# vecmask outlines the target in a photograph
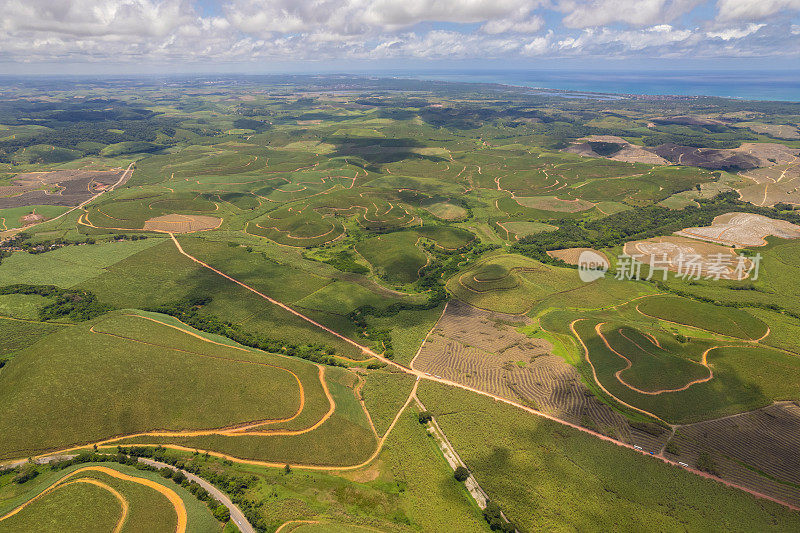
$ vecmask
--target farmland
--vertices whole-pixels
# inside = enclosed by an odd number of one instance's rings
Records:
[[[98,530],[113,529],[120,515],[115,494],[90,480],[36,495],[72,471],[22,463],[78,452],[135,454],[179,461],[231,496],[257,531],[485,531],[499,526],[480,510],[485,498],[497,504],[518,530],[791,530],[800,527],[790,507],[800,507],[798,453],[800,355],[800,216],[794,208],[798,142],[792,138],[800,113],[795,104],[702,98],[566,98],[538,89],[397,79],[256,76],[197,85],[142,83],[133,90],[120,80],[90,87],[96,99],[84,98],[86,88],[65,80],[45,95],[37,87],[8,87],[0,98],[0,259],[0,468],[0,515],[31,499],[1,530],[81,529],[91,500]],[[113,488],[131,502],[127,530],[175,530],[175,512],[144,486],[96,471],[84,475]],[[188,507],[190,532],[223,528],[187,489],[168,480]],[[579,261],[587,251],[606,272],[587,273]],[[465,484],[453,477],[459,460],[474,474]],[[131,476],[141,471],[113,462]],[[32,468],[39,476],[18,482]]]
[[[420,396],[434,413],[470,468],[515,522],[529,530],[569,526],[578,529],[601,529],[606,526],[636,529],[681,530],[686,527],[702,529],[720,526],[746,530],[782,530],[795,528],[796,514],[774,505],[756,501],[744,494],[643,456],[541,419],[532,419],[523,425],[517,422],[518,413],[511,407],[463,392],[431,384],[422,388]],[[581,494],[580,498],[564,497],[570,494]],[[483,413],[483,417],[472,417],[473,412]],[[543,469],[553,475],[541,476]],[[650,487],[647,491],[640,490],[643,485]]]

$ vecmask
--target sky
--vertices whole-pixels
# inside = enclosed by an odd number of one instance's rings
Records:
[[[0,0],[0,74],[97,74],[207,72],[240,72],[244,73],[357,71],[402,68],[634,68],[638,69],[717,68],[800,69],[800,0],[260,0]]]

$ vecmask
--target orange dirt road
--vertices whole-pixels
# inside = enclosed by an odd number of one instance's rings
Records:
[[[38,499],[55,490],[72,483],[79,482],[91,483],[106,489],[113,493],[122,504],[122,516],[115,529],[115,533],[121,530],[128,513],[129,505],[123,496],[106,484],[91,478],[84,478],[66,481],[79,474],[90,471],[96,471],[118,479],[132,482],[146,486],[162,494],[170,501],[177,515],[176,533],[186,533],[188,517],[184,503],[175,491],[154,481],[144,478],[132,476],[104,466],[87,466],[76,470],[64,476],[34,497],[0,518],[1,521],[13,516]]]

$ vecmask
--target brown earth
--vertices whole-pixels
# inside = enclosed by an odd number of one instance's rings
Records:
[[[170,214],[149,219],[144,224],[143,229],[147,230],[174,233],[187,233],[215,229],[222,223],[222,219],[216,217],[201,215],[190,215]]]
[[[775,138],[791,140],[796,140],[800,139],[800,130],[796,127],[792,125],[779,125],[755,123],[752,123],[745,126],[752,131],[768,135]]]
[[[722,279],[742,279],[746,277],[745,272],[735,272],[738,260],[736,251],[729,247],[700,241],[687,237],[674,235],[658,237],[637,241],[629,241],[624,245],[623,252],[628,255],[643,263],[660,267],[665,267],[672,272],[685,272],[691,277],[718,276]],[[691,256],[696,256],[696,267],[690,267],[688,262]],[[745,269],[749,269],[751,265],[749,260],[744,262]],[[657,272],[653,274],[657,279],[660,274]]]
[[[701,148],[683,146],[672,143],[668,143],[651,148],[653,152],[672,163],[682,165],[693,166],[715,170],[728,170],[732,171],[753,169],[762,166],[762,160],[757,156],[741,150]]]
[[[722,477],[754,490],[767,494],[796,505],[800,504],[800,443],[800,405],[796,402],[779,402],[762,409],[714,420],[679,427],[674,440],[681,455],[664,454],[672,459],[694,465],[700,453],[710,453]]]
[[[549,256],[563,261],[569,264],[575,265],[579,265],[579,258],[581,254],[586,251],[590,251],[604,258],[606,262],[606,266],[608,269],[609,264],[608,260],[604,253],[590,248],[566,248],[568,249],[552,250],[546,252]]]
[[[101,189],[115,184],[125,171],[120,169],[103,171],[85,170],[61,170],[50,172],[36,172],[20,174],[12,179],[13,185],[5,186],[0,186],[0,208],[19,207],[30,205],[46,205],[75,206],[92,197]]]
[[[673,124],[678,125],[699,126],[718,125],[722,125],[725,123],[718,120],[701,116],[691,116],[685,115],[683,116],[661,117],[657,117],[650,119],[654,124],[669,125]]]
[[[644,163],[654,165],[668,165],[670,162],[651,151],[640,146],[634,145],[620,137],[608,135],[593,135],[581,139],[564,149],[565,152],[575,153],[581,155],[592,157],[605,157],[609,159],[626,162],[637,163]],[[619,150],[612,154],[607,156],[597,152],[591,143],[607,143],[619,145]]]
[[[786,239],[800,238],[800,226],[781,220],[772,219],[758,214],[732,212],[721,215],[714,219],[711,226],[687,228],[674,234],[676,235],[737,246],[747,247],[756,246],[762,246],[767,244],[765,237],[774,236]]]
[[[783,151],[762,154],[770,160],[770,166],[739,173],[743,176],[753,181],[753,185],[744,187],[738,191],[742,200],[748,201],[756,205],[771,206],[779,202],[794,204],[800,204],[800,158]]]
[[[34,212],[20,217],[20,221],[23,225],[27,225],[34,224],[41,221],[45,220],[44,216]]]
[[[800,149],[787,147],[788,146],[778,143],[743,143],[740,147],[733,150],[733,151],[757,158],[759,163],[758,167],[767,167],[779,164],[787,164],[796,161],[800,153]]]

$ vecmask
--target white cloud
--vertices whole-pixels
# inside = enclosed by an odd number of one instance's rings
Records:
[[[551,29],[546,35],[537,37],[527,44],[522,47],[522,54],[528,56],[541,56],[546,54],[552,50],[552,41],[553,33]]]
[[[386,28],[407,27],[421,22],[430,21],[465,23],[473,23],[500,19],[522,12],[530,12],[539,2],[527,0],[373,0],[364,2],[358,0],[346,2],[351,8],[355,4],[367,3],[362,20]]]
[[[622,57],[641,55],[686,55],[725,56],[782,54],[793,57],[800,56],[799,27],[789,19],[777,20],[765,18],[800,6],[800,0],[717,0],[718,20],[694,21],[691,29],[680,24],[681,16],[691,10],[702,0],[223,0],[219,13],[206,17],[195,6],[195,0],[0,0],[0,57],[7,62],[84,62],[186,62],[265,61],[404,58],[514,58],[547,56]],[[554,20],[552,11],[563,14],[563,21]]]
[[[541,17],[533,15],[527,18],[509,18],[489,21],[481,27],[481,31],[488,34],[513,33],[535,33],[543,27],[544,21]]]
[[[800,0],[718,0],[717,4],[718,16],[719,20],[760,20],[774,15],[784,11],[800,11]]]
[[[740,39],[748,36],[756,32],[766,25],[764,24],[749,23],[747,26],[735,28],[728,28],[716,31],[710,31],[706,32],[706,35],[711,38],[721,39],[722,40],[727,41],[735,39]]]
[[[558,9],[566,14],[562,22],[566,27],[577,28],[597,27],[619,22],[637,26],[646,26],[671,22],[681,15],[690,11],[702,2],[702,0],[561,0],[557,5]]]
[[[476,52],[480,50],[480,57],[490,58],[503,56],[516,51],[521,47],[521,43],[516,39],[506,38],[490,38],[477,34],[466,35],[459,32],[436,30],[422,34],[410,33],[380,42],[366,57],[376,58],[410,57],[428,59],[452,59],[476,57]]]
[[[3,15],[2,26],[3,32],[20,32],[31,31],[70,35],[82,38],[115,35],[140,35],[163,36],[183,25],[194,24],[198,21],[191,5],[181,0],[165,0],[161,1],[145,0],[82,0],[62,1],[40,0],[0,0]]]

